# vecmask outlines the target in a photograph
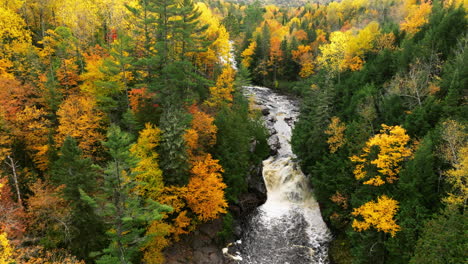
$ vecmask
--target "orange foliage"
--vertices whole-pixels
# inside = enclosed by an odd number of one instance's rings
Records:
[[[78,66],[76,63],[75,59],[64,59],[61,64],[59,69],[57,71],[57,78],[60,84],[61,85],[65,86],[69,89],[77,85],[78,85],[78,81],[80,78],[78,72]]]
[[[198,152],[202,154],[205,153],[206,148],[213,146],[216,142],[216,138],[217,128],[214,124],[214,118],[208,114],[202,111],[195,105],[190,107],[189,111],[193,116],[191,123],[191,128],[187,132],[186,141],[187,139],[187,144],[191,153]]]
[[[70,209],[68,204],[59,194],[64,187],[63,185],[56,188],[48,185],[40,180],[31,185],[31,189],[33,195],[29,197],[27,204],[29,205],[27,212],[29,221],[28,222],[28,232],[39,237],[45,235],[46,230],[53,230],[54,233],[61,233],[68,234],[68,229],[67,224],[70,219]]]
[[[152,105],[152,101],[153,97],[157,94],[151,92],[145,87],[141,88],[135,88],[130,91],[129,92],[129,101],[130,107],[134,112],[138,112],[142,109],[149,106],[156,107],[159,105],[153,104]]]
[[[192,177],[191,177],[187,186],[188,191],[185,196],[188,206],[197,214],[198,218],[204,221],[215,219],[222,213],[226,213],[227,203],[224,197],[224,190],[227,186],[222,181],[221,173],[223,172],[221,165],[219,165],[218,160],[212,159],[211,155],[207,154],[201,161],[195,161],[191,170]]]
[[[336,193],[330,197],[330,200],[334,203],[338,205],[344,209],[346,210],[348,207],[348,198],[342,194],[338,191],[336,191]]]
[[[24,248],[25,247],[18,248],[15,252],[14,256],[16,263],[27,264],[85,264],[85,260],[79,260],[75,257],[69,254],[66,250],[62,249],[46,249],[41,246],[32,246]]]
[[[20,205],[12,199],[12,193],[6,178],[0,178],[0,234],[6,232],[9,238],[13,238],[15,239],[20,238],[25,230],[25,222],[24,224],[25,217],[25,213],[22,206]]]
[[[300,29],[302,30],[295,31],[293,35],[298,41],[302,41],[307,39],[307,34],[304,30]]]
[[[18,80],[5,78],[0,77],[0,104],[5,115],[5,118],[9,120],[14,119],[17,113],[22,110],[26,106],[31,106],[37,103],[37,94],[34,88],[28,85],[22,85]]]
[[[281,39],[280,39],[277,37],[272,37],[270,41],[270,60],[273,61],[279,61],[282,59],[283,53],[280,47],[281,45]]]
[[[301,69],[299,73],[299,74],[302,78],[306,78],[313,74],[314,73],[314,69],[315,67],[313,63],[313,57],[312,50],[311,46],[307,45],[300,45],[297,49],[292,51],[292,55],[293,59],[294,60],[301,65]]]

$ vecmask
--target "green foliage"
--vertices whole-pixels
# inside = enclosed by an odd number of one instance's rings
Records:
[[[133,139],[128,133],[121,131],[119,127],[114,125],[109,128],[107,135],[108,140],[102,144],[108,149],[111,159],[106,166],[102,191],[102,196],[97,198],[99,206],[98,214],[104,219],[109,227],[106,233],[110,242],[107,248],[103,250],[96,262],[100,264],[120,263],[124,264],[137,263],[140,252],[140,248],[148,238],[144,236],[145,229],[142,227],[155,220],[161,219],[161,213],[169,211],[169,207],[162,205],[150,200],[143,200],[133,192],[135,187],[138,182],[134,180],[135,174],[131,171],[136,165],[137,161],[135,157],[131,155],[129,148]],[[82,195],[90,202],[92,198],[83,192]]]
[[[228,212],[228,213],[223,216],[223,229],[217,234],[223,242],[223,244],[227,243],[233,236],[233,227],[234,219],[231,213]]]
[[[184,138],[185,131],[189,126],[190,119],[188,114],[181,110],[174,107],[168,107],[162,115],[160,123],[160,128],[162,132],[161,138],[161,142],[158,149],[160,160],[160,166],[163,171],[164,179],[166,185],[177,185],[181,186],[188,183],[188,171],[189,169],[187,147]]]
[[[464,212],[460,212],[457,208],[453,208],[449,207],[436,216],[425,224],[420,238],[417,243],[414,256],[409,263],[414,264],[453,264],[466,262],[467,256],[466,249],[468,245],[466,237],[466,227],[468,223],[468,219]]]
[[[228,185],[226,196],[229,201],[236,201],[239,194],[247,191],[247,185],[246,178],[252,165],[257,165],[268,153],[269,148],[266,141],[266,132],[259,119],[251,120],[249,117],[248,104],[243,96],[237,94],[233,108],[225,107],[219,111],[215,120],[215,124],[218,128],[218,134],[214,152],[215,152],[215,158],[220,160],[220,163],[225,171],[224,176],[224,182]]]
[[[70,244],[70,248],[74,255],[89,260],[89,253],[103,248],[105,243],[104,234],[104,226],[102,220],[94,211],[92,206],[81,198],[80,192],[95,193],[97,190],[97,180],[99,176],[99,172],[90,159],[82,157],[82,152],[79,148],[75,139],[67,136],[60,150],[59,158],[52,164],[51,174],[53,182],[59,185],[66,185],[62,191],[61,196],[70,203],[71,211],[71,226],[70,231],[71,235]]]
[[[386,246],[389,252],[387,263],[407,263],[412,256],[420,233],[424,230],[424,226],[420,224],[424,222],[440,207],[440,199],[438,191],[438,176],[435,172],[437,161],[434,155],[434,145],[430,136],[427,136],[420,144],[414,156],[414,159],[408,162],[405,169],[401,172],[398,184],[398,196],[395,198],[400,201],[400,211],[397,218],[402,230],[398,232],[396,237],[386,242]]]

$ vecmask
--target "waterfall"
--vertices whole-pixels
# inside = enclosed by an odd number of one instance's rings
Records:
[[[275,150],[276,154],[263,161],[263,176],[267,190],[267,201],[251,214],[245,225],[242,239],[236,242],[228,249],[223,250],[225,254],[229,256],[238,263],[261,264],[279,264],[292,263],[296,264],[315,263],[319,264],[328,263],[328,242],[330,238],[330,234],[322,218],[318,204],[313,196],[313,191],[310,186],[309,181],[303,173],[295,160],[296,156],[292,151],[290,142],[294,124],[299,114],[297,102],[285,96],[273,93],[270,89],[261,87],[244,87],[247,96],[252,96],[257,105],[268,113],[265,117],[265,124],[270,132],[268,142],[271,148]]]

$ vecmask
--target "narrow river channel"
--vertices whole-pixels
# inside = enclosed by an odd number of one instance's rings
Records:
[[[299,114],[297,102],[289,97],[277,94],[268,88],[258,87],[244,87],[246,95],[252,96],[255,103],[265,114],[265,124],[270,133],[269,142],[270,147],[275,150],[276,154],[263,161],[263,176],[267,190],[267,202],[259,207],[252,213],[244,226],[243,237],[228,251],[238,263],[259,264],[287,264],[328,263],[328,243],[330,239],[330,234],[322,218],[319,206],[313,196],[313,191],[310,186],[309,181],[303,173],[295,160],[296,156],[292,151],[290,142],[294,124]]]

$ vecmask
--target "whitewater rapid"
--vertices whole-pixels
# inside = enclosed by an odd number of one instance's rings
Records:
[[[260,264],[304,264],[308,263],[319,264],[328,263],[328,243],[331,237],[328,229],[322,218],[319,206],[313,196],[313,191],[310,186],[309,181],[295,161],[296,157],[292,150],[290,142],[293,128],[299,114],[298,106],[296,101],[286,96],[277,94],[267,88],[261,87],[244,87],[246,95],[253,98],[254,104],[265,112],[265,125],[271,134],[267,142],[276,154],[263,161],[263,176],[267,190],[267,201],[252,213],[244,226],[242,239],[234,243],[228,253],[237,263]]]

